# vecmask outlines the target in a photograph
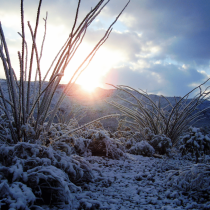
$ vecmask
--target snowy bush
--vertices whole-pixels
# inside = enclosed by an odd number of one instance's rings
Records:
[[[129,152],[133,154],[141,154],[146,156],[147,153],[150,157],[155,152],[156,153],[163,155],[165,154],[169,155],[171,150],[172,144],[171,139],[167,137],[163,134],[159,135],[155,135],[150,129],[150,128],[145,127],[142,132],[120,131],[115,132],[114,136],[121,136],[119,139],[125,147],[125,148],[129,149]],[[145,152],[143,152],[142,148],[145,148]],[[146,140],[147,144],[145,142]],[[118,134],[120,133],[121,135]],[[154,152],[153,151],[154,148]]]
[[[204,155],[206,155],[210,154],[210,137],[209,139],[208,135],[203,135],[200,128],[190,127],[189,129],[189,133],[182,137],[180,141],[180,145],[181,143],[180,149],[182,153],[182,155],[187,155],[185,154],[190,153],[192,157],[195,156],[196,158],[196,163],[198,162],[198,158]]]
[[[156,135],[148,128],[145,128],[143,131],[144,138],[147,140],[150,145],[154,148],[156,153],[158,153],[162,155],[166,154],[169,155],[171,150],[172,144],[171,139],[165,136],[164,134]]]
[[[110,133],[104,129],[101,123],[94,123],[93,125],[86,127],[83,128],[72,134],[64,136],[60,133],[64,131],[60,130],[57,130],[55,124],[53,124],[50,135],[47,136],[48,144],[46,145],[51,145],[54,149],[58,149],[64,152],[68,155],[75,154],[75,153],[79,155],[84,157],[92,155],[99,156],[106,156],[112,158],[117,159],[124,155],[124,147],[121,142],[120,140],[114,139],[110,137]],[[59,136],[60,134],[61,138],[57,141],[53,140],[55,138]],[[42,140],[45,136],[43,135]]]
[[[114,159],[118,159],[123,156],[124,156],[124,148],[120,141],[117,140],[110,137],[108,132],[104,130],[96,130],[91,129],[84,131],[81,136],[82,137],[75,138],[75,141],[74,148],[77,154],[83,156],[91,156],[89,155],[98,156],[106,156]]]
[[[75,148],[73,146],[75,143],[75,138],[71,137],[72,138],[67,138],[69,139],[65,140],[65,142],[59,141],[54,142],[51,144],[52,148],[56,151],[59,150],[66,153],[67,156],[69,156],[73,154],[76,154]]]
[[[80,188],[76,186],[78,183],[91,181],[94,177],[92,172],[91,165],[82,158],[76,155],[68,156],[65,153],[58,150],[56,151],[51,147],[46,147],[34,144],[26,143],[19,143],[14,146],[0,145],[0,158],[2,166],[0,168],[0,179],[1,177],[0,188],[6,192],[0,194],[1,205],[11,206],[15,199],[17,200],[20,198],[14,194],[10,197],[13,188],[18,192],[22,193],[22,200],[18,201],[20,205],[17,209],[21,209],[22,202],[25,202],[25,205],[29,207],[32,204],[40,206],[45,205],[54,205],[58,206],[61,204],[66,205],[71,208],[74,198],[72,192],[80,191]],[[5,199],[11,197],[9,200]]]
[[[134,138],[130,137],[132,138],[129,138],[127,141],[125,138],[121,138],[119,139],[123,144],[126,148],[127,149],[129,149],[137,143]]]
[[[132,137],[134,133],[135,132],[129,131],[117,131],[113,134],[115,138],[121,138],[122,137],[128,139]]]
[[[114,138],[120,139],[119,140],[122,144],[124,146],[128,149],[129,149],[137,143],[143,140],[145,140],[143,135],[139,132],[136,132],[128,130],[129,131],[121,130],[123,131],[118,131],[113,134]]]
[[[143,133],[144,138],[148,141],[152,140],[152,139],[155,135],[151,130],[151,129],[147,127],[145,128],[144,128],[142,133]]]
[[[91,139],[87,139],[80,137],[78,139],[77,137],[74,145],[74,148],[77,154],[81,156],[88,157],[86,156],[91,156],[92,154],[91,150],[89,149],[89,145],[92,140]]]
[[[1,175],[0,188],[0,209],[24,209],[29,210],[30,208],[34,203],[36,199],[36,198],[31,189],[24,184],[20,182],[14,182],[10,184],[7,180],[4,179],[2,180],[3,177]],[[2,171],[0,168],[0,172]]]
[[[137,155],[150,156],[151,156],[155,153],[155,149],[146,141],[144,140],[140,142],[135,144],[135,145],[130,148],[129,153]]]
[[[44,123],[42,131],[40,133],[40,137],[37,142],[41,143],[42,145],[46,145],[46,146],[55,142],[54,140],[57,138],[61,137],[62,142],[63,141],[68,141],[71,137],[70,135],[64,136],[66,133],[74,129],[78,124],[79,123],[75,120],[73,120],[73,124],[69,123],[69,125],[60,123],[52,123],[48,132],[46,132],[46,129],[47,123]]]
[[[136,142],[140,142],[145,139],[143,135],[139,132],[135,132],[132,137]]]
[[[150,145],[152,145],[156,152],[162,155],[166,154],[169,155],[171,150],[172,144],[171,139],[167,137],[163,134],[161,135],[155,135],[149,142]]]
[[[120,142],[118,142],[115,140],[109,137],[109,135],[103,131],[99,131],[92,136],[92,140],[89,146],[89,147],[91,150],[93,155],[102,155],[110,157],[114,159],[118,159],[122,156],[124,155],[124,149]]]
[[[167,186],[171,186],[175,188],[188,193],[195,196],[202,198],[207,195],[207,200],[209,200],[210,190],[210,165],[206,164],[194,164],[193,166],[189,166],[176,170],[169,171],[168,179],[166,180]]]

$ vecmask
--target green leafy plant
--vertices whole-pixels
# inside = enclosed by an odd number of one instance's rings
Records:
[[[6,79],[9,96],[7,98],[0,85],[0,108],[4,113],[10,132],[10,136],[5,133],[0,135],[0,139],[5,142],[5,139],[12,143],[16,143],[20,141],[27,141],[31,138],[38,139],[43,129],[43,125],[47,118],[47,126],[44,127],[47,134],[58,110],[67,93],[71,91],[74,84],[83,71],[84,71],[91,61],[96,53],[108,38],[112,30],[112,27],[127,6],[129,1],[113,22],[108,28],[104,35],[76,70],[58,99],[52,111],[50,111],[50,106],[54,95],[68,64],[72,59],[83,40],[87,30],[90,25],[100,13],[109,1],[101,0],[90,11],[80,23],[78,23],[78,18],[81,0],[78,1],[74,23],[68,38],[56,56],[46,74],[43,77],[40,63],[46,34],[47,14],[45,20],[45,29],[44,36],[40,52],[38,52],[38,48],[36,43],[36,39],[39,22],[42,0],[39,1],[35,27],[33,30],[29,21],[28,22],[28,27],[30,31],[32,40],[31,55],[28,57],[28,47],[25,35],[24,7],[23,0],[21,0],[21,33],[19,33],[22,39],[22,50],[18,52],[18,56],[20,65],[20,76],[18,79],[12,65],[7,44],[0,21],[0,56],[2,61]],[[34,83],[32,76],[33,62],[35,59],[36,65]],[[50,75],[49,81],[46,85],[45,81],[48,75]],[[28,132],[27,127],[33,132]],[[28,60],[30,61],[28,67]]]
[[[143,131],[144,128],[149,128],[155,135],[159,135],[163,134],[171,139],[174,146],[183,132],[188,128],[190,123],[194,123],[203,118],[202,112],[210,108],[210,107],[200,111],[196,111],[197,107],[209,98],[209,86],[202,91],[202,87],[210,80],[208,79],[203,83],[195,88],[184,96],[178,100],[174,97],[175,105],[172,104],[166,97],[162,96],[159,97],[159,102],[155,103],[147,93],[141,89],[137,90],[128,86],[123,85],[115,86],[114,87],[121,91],[125,92],[133,99],[137,102],[134,103],[121,97],[118,95],[119,98],[131,106],[127,107],[126,106],[113,101],[109,101],[108,103],[116,107],[129,119],[124,121],[129,124],[132,128],[138,131]],[[192,99],[189,99],[190,94],[195,93],[198,92]],[[161,101],[166,101],[167,105],[163,107],[161,105]]]

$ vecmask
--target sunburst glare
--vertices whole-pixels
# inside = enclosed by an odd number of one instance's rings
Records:
[[[76,82],[78,84],[86,91],[88,92],[92,92],[95,88],[99,86],[103,86],[102,82],[102,78],[113,66],[117,66],[118,65],[120,60],[124,58],[125,59],[120,53],[114,52],[105,47],[101,49],[100,49],[95,56],[88,66],[85,70],[80,76]],[[73,70],[77,69],[78,65],[84,60],[87,55],[91,50],[92,49],[90,45],[84,42],[84,43],[78,51],[77,55],[75,55],[75,57],[69,64],[69,65],[66,70],[65,75],[63,78],[63,83],[66,83],[73,74],[72,68]],[[81,68],[82,69],[83,69],[87,63]],[[106,61],[109,60],[109,62]]]

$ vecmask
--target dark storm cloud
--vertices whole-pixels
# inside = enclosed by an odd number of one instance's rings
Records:
[[[197,65],[207,65],[209,64],[210,56],[210,51],[208,46],[210,46],[210,32],[208,31],[205,33],[201,32],[197,32],[187,37],[181,37],[175,41],[166,49],[165,53],[169,55],[174,59],[180,61],[188,63],[196,62]]]
[[[174,1],[162,0],[157,1],[155,0],[146,1],[148,0],[132,0],[128,8],[126,9],[123,20],[129,29],[133,31],[138,31],[142,33],[145,40],[151,41],[159,45],[163,45],[168,40],[173,40],[173,42],[169,42],[165,44],[163,54],[167,54],[178,61],[190,63],[194,60],[198,64],[207,64],[210,58],[210,52],[208,48],[210,41],[210,26],[209,22],[210,18],[210,1],[206,0],[201,1],[193,0],[172,0]],[[114,6],[108,10],[112,14],[118,8],[116,1]]]

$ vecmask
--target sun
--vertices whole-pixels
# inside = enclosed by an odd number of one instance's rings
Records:
[[[106,74],[107,73],[113,68],[118,67],[121,60],[125,60],[127,59],[123,57],[123,55],[119,53],[104,47],[99,50],[96,54],[93,59],[80,75],[76,81],[76,83],[80,85],[85,92],[90,93],[94,92],[95,88],[98,87],[103,87],[104,83],[103,79]],[[83,43],[83,44],[69,64],[65,72],[65,77],[61,78],[63,83],[68,83],[69,79],[73,76],[74,71],[71,70],[76,70],[81,63],[86,57],[92,49],[88,43]],[[86,62],[82,68],[80,69],[81,71],[85,67],[88,62]],[[106,61],[108,60],[109,62]]]
[[[80,84],[83,90],[89,92],[90,93],[94,91],[96,87],[97,86],[88,82],[86,83]]]
[[[92,93],[95,89],[96,87],[100,86],[100,74],[99,76],[96,72],[92,71],[93,72],[85,71],[87,72],[83,72],[79,78],[76,83],[80,85],[83,90],[89,93]]]

